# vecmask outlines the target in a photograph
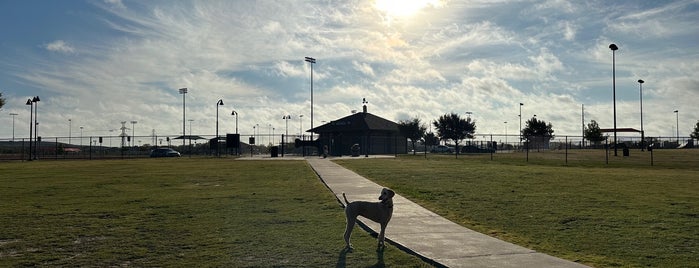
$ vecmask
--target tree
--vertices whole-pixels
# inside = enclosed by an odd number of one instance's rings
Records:
[[[548,140],[549,141],[554,138],[553,131],[551,122],[547,124],[544,120],[537,120],[536,117],[533,117],[527,121],[524,129],[522,129],[522,136],[527,139],[529,143],[533,143],[537,145],[548,144]],[[541,148],[538,145],[537,148]]]
[[[442,139],[450,139],[455,143],[456,147],[456,157],[458,157],[459,147],[458,149],[459,141],[465,138],[473,138],[476,128],[475,122],[470,119],[472,118],[462,119],[458,114],[452,113],[440,116],[438,120],[433,122],[433,124],[437,130],[438,136]]]
[[[425,134],[426,128],[421,122],[419,118],[413,118],[412,120],[408,120],[404,121],[403,120],[399,121],[398,126],[400,133],[411,140],[412,145],[413,149],[415,149],[415,145],[417,141],[421,139]],[[417,150],[412,150],[415,155]]]
[[[584,138],[592,142],[597,145],[598,143],[606,139],[605,138],[598,124],[595,120],[591,120],[591,121],[588,125],[587,123],[587,127],[584,131]]]
[[[2,92],[0,92],[0,108],[1,108],[5,105],[6,101],[5,98],[2,97]]]
[[[693,139],[699,139],[699,119],[696,124],[692,133],[690,133],[690,137]]]

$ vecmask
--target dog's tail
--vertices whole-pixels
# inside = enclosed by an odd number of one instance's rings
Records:
[[[350,203],[346,197],[345,193],[343,191],[342,195],[345,201],[345,206],[349,204]]]

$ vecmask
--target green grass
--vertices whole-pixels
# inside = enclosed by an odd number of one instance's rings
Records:
[[[604,164],[604,154],[597,156],[598,152],[578,152],[577,157],[586,161],[569,162],[567,167],[558,152],[530,154],[530,162],[526,164],[523,154],[496,154],[493,161],[488,155],[442,156],[404,156],[394,159],[341,160],[339,163],[380,184],[392,188],[402,195],[468,228],[548,254],[598,267],[699,267],[699,179],[698,150],[656,150],[656,166],[650,167],[647,156],[636,152],[636,158],[613,157],[609,165]]]
[[[8,162],[0,163],[0,266],[139,267],[149,266],[172,267],[287,267],[291,266],[338,267],[400,266],[419,267],[427,265],[419,259],[390,246],[380,256],[375,250],[376,239],[361,230],[353,233],[354,253],[343,254],[344,242],[342,238],[345,222],[343,210],[304,161],[234,161],[230,159],[182,159]]]

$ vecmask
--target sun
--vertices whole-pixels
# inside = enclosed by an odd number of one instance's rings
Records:
[[[388,15],[392,17],[405,17],[410,16],[416,13],[420,10],[428,6],[438,6],[440,1],[438,0],[375,0],[375,7],[380,11],[384,12]]]

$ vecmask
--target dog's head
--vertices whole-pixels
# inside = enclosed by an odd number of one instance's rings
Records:
[[[381,192],[381,194],[378,199],[382,201],[387,200],[393,198],[395,194],[393,190],[387,188],[383,188]]]

